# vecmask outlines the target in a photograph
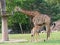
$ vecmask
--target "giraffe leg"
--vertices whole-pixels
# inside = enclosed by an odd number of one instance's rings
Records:
[[[39,33],[37,31],[35,34],[35,42],[38,42],[39,40]]]
[[[31,32],[32,41],[33,40],[38,41],[39,32],[38,32],[40,28],[40,26],[37,26],[33,27],[33,28]]]
[[[50,35],[50,25],[48,24],[46,25],[47,37],[47,41],[49,39]]]
[[[35,27],[33,27],[33,29],[31,31],[31,40],[33,43],[34,39],[35,32],[34,29]]]

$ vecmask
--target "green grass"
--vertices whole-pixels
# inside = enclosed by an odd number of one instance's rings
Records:
[[[6,42],[7,43],[0,43],[0,45],[60,45],[60,32],[53,32],[55,33],[51,33],[51,35],[50,40],[43,42],[45,41],[35,42],[28,42],[30,41],[26,42],[23,42],[19,43],[21,42],[15,43],[8,42],[10,43]],[[30,34],[9,34],[9,38],[12,39],[25,39],[30,40],[31,39]],[[41,39],[45,39],[46,38],[46,34],[44,32],[43,34],[41,33],[39,37]],[[1,33],[0,35],[0,40],[1,38]]]

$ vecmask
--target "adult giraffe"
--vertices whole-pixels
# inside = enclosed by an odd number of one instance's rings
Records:
[[[19,8],[21,7],[16,6],[14,10],[17,11],[21,12],[31,17],[33,17],[32,20],[32,21],[34,25],[33,29],[31,31],[31,36],[33,39],[31,40],[35,39],[33,38],[35,35],[38,36],[40,34],[38,33],[42,26],[45,25],[46,27],[47,34],[47,38],[46,38],[47,40],[50,36],[50,17],[46,15],[42,14],[37,11],[30,11]],[[36,42],[38,40],[36,37]]]

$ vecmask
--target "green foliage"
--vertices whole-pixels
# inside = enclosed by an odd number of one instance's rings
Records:
[[[6,0],[6,8],[8,12],[9,10],[9,12],[13,11],[15,6],[18,6],[22,8],[22,9],[31,10],[36,10],[40,12],[41,13],[46,14],[50,16],[51,16],[52,20],[55,21],[60,19],[60,0]],[[11,15],[8,19],[8,23],[9,27],[12,27],[13,23],[18,23],[19,24],[20,23],[25,25],[26,24],[30,24],[30,22],[29,17],[24,14],[17,12],[15,12],[12,17]],[[0,24],[1,24],[1,23],[0,22]],[[28,27],[28,26],[27,25],[27,27]]]
[[[50,13],[53,20],[54,21],[59,20],[60,18],[59,19],[60,15],[60,0],[45,0],[48,5],[49,5],[51,12],[52,13]]]
[[[16,5],[19,6],[24,9],[29,10],[37,10],[42,13],[45,14],[47,14],[51,16],[51,18],[52,16],[54,20],[54,17],[60,13],[60,0],[49,0],[51,1],[47,0],[7,0],[6,3],[7,1],[6,5],[7,3],[7,10],[11,10],[12,11]],[[23,14],[23,16],[24,16],[24,15]],[[16,17],[17,17],[17,16],[16,15]],[[59,18],[58,17],[58,19],[59,19]]]
[[[40,12],[41,13],[46,14],[50,16],[51,16],[52,20],[55,21],[59,20],[60,18],[59,19],[60,15],[59,17],[60,11],[60,0],[35,0],[32,2],[28,1],[24,1],[27,3],[23,3],[23,7],[21,8],[24,8],[28,10],[36,10]]]

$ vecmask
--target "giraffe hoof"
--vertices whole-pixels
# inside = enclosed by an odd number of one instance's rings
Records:
[[[44,43],[46,41],[44,38]]]

